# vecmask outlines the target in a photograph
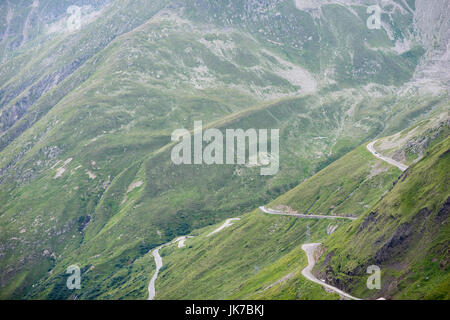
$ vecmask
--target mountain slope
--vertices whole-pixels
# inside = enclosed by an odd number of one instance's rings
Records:
[[[369,30],[366,26],[366,1],[317,1],[318,7],[302,7],[298,1],[128,1],[14,1],[0,4],[0,232],[0,298],[44,297],[58,299],[74,298],[74,294],[64,288],[65,270],[70,265],[79,264],[88,275],[85,280],[90,286],[78,294],[81,298],[114,297],[140,298],[144,289],[151,260],[147,251],[175,238],[269,203],[345,154],[379,135],[393,134],[436,112],[448,109],[448,94],[445,90],[417,91],[414,82],[422,76],[416,72],[421,66],[426,69],[435,49],[422,22],[440,10],[445,13],[448,7],[439,0],[419,17],[411,1],[377,1],[383,9],[383,30]],[[272,177],[260,177],[259,168],[239,165],[209,166],[175,166],[170,162],[171,132],[179,128],[192,129],[194,120],[203,120],[204,127],[229,128],[280,128],[281,160],[280,173]],[[274,204],[309,213],[359,215],[388,189],[397,172],[372,158],[360,147],[325,174],[319,174]],[[69,5],[90,6],[78,30],[67,29],[66,21],[71,19]],[[447,35],[443,32],[437,42],[445,42]],[[333,171],[338,169],[347,174],[340,177]],[[322,224],[316,232],[325,232]],[[135,280],[140,286],[129,285]]]
[[[396,187],[389,191],[401,173],[399,169],[393,169],[397,176],[379,169],[377,174],[387,180],[379,179],[379,191],[360,187],[351,193],[356,199],[369,194],[374,198],[368,210],[360,208],[360,213],[369,212],[356,221],[349,223],[337,220],[318,221],[276,216],[267,217],[256,211],[246,216],[240,221],[235,223],[236,227],[224,230],[217,241],[202,239],[202,233],[195,238],[187,240],[187,248],[163,249],[165,265],[157,285],[157,298],[201,298],[212,295],[218,297],[271,299],[275,298],[302,299],[320,298],[320,290],[317,285],[306,282],[300,272],[305,266],[304,253],[300,249],[302,243],[325,240],[325,244],[333,244],[339,250],[346,250],[341,256],[349,251],[368,252],[367,256],[371,258],[371,252],[360,248],[360,238],[355,239],[348,235],[351,229],[359,230],[361,225],[367,225],[367,215],[372,218],[372,211],[379,206],[379,199],[389,199],[397,193]],[[339,184],[347,181],[349,175],[341,175],[340,179],[332,176],[333,172],[345,172],[345,168],[352,164],[355,174],[368,167],[376,168],[369,160],[377,161],[375,157],[360,157],[365,154],[370,155],[364,147],[351,152],[270,204],[271,207],[294,200],[308,203],[310,195],[304,191],[315,186],[326,187],[331,181]],[[438,215],[442,225],[429,225],[426,229],[442,242],[431,251],[444,253],[443,261],[432,257],[433,264],[441,263],[440,269],[427,273],[431,286],[419,289],[429,294],[420,298],[446,298],[440,294],[448,288],[448,271],[445,266],[445,250],[448,237],[447,219],[442,209]],[[432,146],[422,160],[431,163],[438,159],[439,170],[433,173],[434,168],[421,168],[445,180],[449,163],[441,151],[448,147],[448,123],[428,120],[421,123],[417,131],[419,136],[431,132],[437,133],[431,141]],[[410,290],[416,286],[404,285],[398,288],[401,294],[394,296],[386,293],[397,285],[390,279],[383,278],[383,289],[374,295],[369,291],[356,291],[360,297],[371,298],[405,298],[418,297]],[[259,269],[261,263],[267,261],[267,252],[259,250],[266,248],[275,248],[281,235],[298,237],[289,246],[280,251],[274,249],[269,260],[281,254],[282,257],[263,268]],[[318,197],[317,201],[320,208],[322,202],[339,204],[354,203],[351,197],[336,196],[327,198]],[[362,263],[358,270],[363,270],[364,274],[356,274],[351,271],[345,278],[351,283],[359,281],[365,286],[367,275],[364,268],[366,264]],[[429,178],[427,188],[433,187],[441,191],[434,200],[444,199],[448,189],[445,184]],[[374,224],[379,236],[388,239],[393,226],[382,228],[383,224],[377,221],[368,223]],[[384,257],[396,261],[404,259],[401,251],[384,252]],[[418,268],[428,265],[415,252],[416,248],[409,248],[410,256],[414,257]],[[238,274],[251,271],[253,266],[255,275],[249,275],[246,281],[233,284]],[[346,257],[337,264],[341,266],[343,261],[352,266],[361,261],[361,257]],[[323,254],[318,266],[327,260],[327,266],[336,264],[331,253],[331,264],[327,254]],[[345,290],[352,289],[338,280],[328,282]],[[286,223],[292,223],[288,230],[278,229],[274,226],[282,228]],[[410,235],[421,238],[422,234],[413,230]],[[319,272],[318,279],[327,279],[327,275]],[[422,228],[417,221],[412,221],[411,226]],[[430,244],[421,242],[421,251]],[[418,269],[411,272],[416,277],[420,275]],[[369,239],[373,239],[373,231],[368,231]],[[258,256],[258,263],[253,260],[253,254]],[[407,171],[413,173],[418,164]],[[402,131],[402,137],[411,130]],[[314,293],[307,290],[311,287],[315,289]],[[254,227],[262,232],[249,230]],[[443,120],[439,114],[434,118]],[[256,241],[258,245],[251,245],[252,241]],[[292,259],[303,263],[295,264]],[[360,159],[359,168],[357,164],[356,159]],[[333,234],[328,238],[324,233]],[[329,181],[320,177],[330,177]],[[247,220],[253,215],[252,222]],[[296,230],[301,226],[303,231]],[[420,178],[423,172],[417,174]],[[236,266],[238,260],[240,265]]]
[[[448,222],[450,191],[447,181],[450,167],[449,151],[450,140],[448,136],[430,148],[424,158],[412,166],[403,174],[390,192],[360,220],[349,228],[339,230],[323,243],[326,249],[316,270],[322,277],[326,277],[328,282],[356,294],[374,297],[420,299],[449,299],[448,288],[450,284],[448,245],[450,233]],[[365,268],[370,265],[378,265],[382,271],[382,290],[371,292],[365,286]]]

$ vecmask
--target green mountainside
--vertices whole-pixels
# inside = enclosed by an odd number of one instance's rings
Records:
[[[402,172],[367,152],[366,142],[389,135],[397,144],[381,139],[375,146],[384,154],[415,167],[431,159],[439,146],[443,148],[448,129],[434,126],[448,118],[448,93],[445,81],[436,88],[444,45],[448,34],[435,36],[433,41],[424,21],[440,12],[448,13],[448,4],[439,0],[425,8],[423,1],[371,1],[383,7],[383,29],[371,30],[366,27],[368,1],[308,1],[274,0],[228,1],[112,0],[93,1],[9,0],[0,3],[0,299],[144,299],[155,267],[151,250],[180,236],[192,234],[185,249],[169,246],[160,249],[165,264],[157,281],[157,298],[262,298],[317,299],[340,298],[301,276],[301,271],[308,262],[300,244],[307,242],[324,242],[336,257],[348,253],[338,243],[351,243],[350,235],[340,234],[363,220],[317,221],[267,215],[254,208],[265,206],[302,213],[353,217],[366,216],[399,187],[390,188]],[[172,131],[181,128],[192,130],[195,120],[202,120],[204,128],[280,129],[280,170],[275,176],[260,176],[260,168],[243,165],[174,165],[170,159]],[[329,261],[316,272],[335,271],[335,285],[369,296],[359,284],[348,284],[346,276],[352,266]],[[83,277],[83,289],[74,291],[66,289],[66,268],[71,265],[80,265]],[[209,238],[207,234],[227,218],[241,216],[232,226]],[[386,292],[392,298],[423,297],[412,291]],[[443,159],[434,176],[444,182],[448,165]],[[363,252],[351,252],[365,262],[374,248]],[[74,7],[80,8],[79,26],[73,27]],[[445,19],[433,19],[445,29]],[[268,286],[289,275],[280,285]],[[436,281],[446,269],[430,278]],[[388,227],[390,233],[397,225],[397,221]],[[409,272],[398,270],[401,278]]]
[[[442,121],[442,113],[429,120],[419,123],[418,135],[411,138],[416,139],[425,132],[437,132],[427,148],[424,158],[404,173],[376,158],[363,145],[350,152],[285,194],[268,204],[269,208],[280,208],[287,212],[304,212],[302,208],[311,207],[309,203],[315,202],[309,213],[361,217],[354,221],[303,219],[293,217],[269,215],[257,209],[243,215],[229,227],[215,234],[209,234],[223,223],[192,231],[184,246],[180,248],[174,243],[159,250],[164,263],[156,283],[157,299],[338,299],[339,295],[327,292],[318,285],[306,280],[301,272],[307,264],[305,255],[301,247],[303,243],[322,242],[327,251],[321,250],[321,257],[316,269],[318,277],[364,298],[388,297],[393,298],[447,298],[439,294],[448,287],[448,272],[446,250],[448,236],[446,220],[442,209],[437,225],[427,226],[433,237],[439,235],[434,242],[421,242],[421,251],[430,250],[435,254],[430,259],[434,271],[430,271],[423,277],[421,268],[408,270],[408,276],[432,283],[437,287],[423,287],[428,296],[411,295],[407,285],[399,289],[400,296],[388,295],[386,290],[372,292],[365,289],[365,267],[382,261],[364,261],[376,255],[366,249],[378,243],[377,238],[390,239],[397,225],[390,223],[393,217],[389,216],[386,228],[379,227],[377,219],[375,226],[369,227],[374,210],[391,197],[398,196],[397,186],[404,177],[412,174],[415,168],[423,163],[438,162],[439,171],[432,173],[429,179],[442,175],[437,182],[426,184],[435,186],[437,191],[429,190],[435,197],[428,202],[430,207],[442,208],[442,200],[449,196],[448,188],[440,179],[445,179],[449,164],[442,151],[448,148],[448,123]],[[147,287],[155,268],[151,251],[135,261],[131,252],[114,262],[123,266],[116,273],[110,262],[99,257],[91,257],[86,264],[84,280],[90,290],[83,291],[77,298],[84,299],[100,298],[105,299],[144,299],[147,295]],[[59,271],[55,273],[37,287],[30,297],[38,298],[72,298],[72,292],[65,288],[64,270]],[[381,265],[383,286],[391,288],[400,274],[388,270],[391,264]],[[391,258],[395,259],[394,268],[410,263],[399,248],[392,252]],[[350,267],[355,266],[364,273],[357,275],[354,270],[340,269],[332,273],[330,268],[343,265],[341,261],[346,261]],[[408,249],[409,255],[415,257],[417,266],[423,267],[425,259],[415,254],[417,248],[401,246]],[[355,239],[353,230],[362,230],[361,224],[368,230],[376,228],[376,238],[372,230],[363,237]],[[350,248],[352,257],[336,261],[339,250]],[[409,221],[411,214],[399,213],[397,221]],[[328,208],[332,202],[335,211],[322,212],[320,208]],[[382,139],[395,141],[397,135]],[[351,172],[337,176],[336,172]],[[349,184],[349,179],[360,183]],[[360,286],[354,290],[355,282]],[[422,172],[416,175],[422,179]],[[435,170],[427,166],[427,171]],[[407,128],[402,135],[411,130]],[[339,255],[347,257],[345,252]]]
[[[323,299],[332,297],[317,285],[307,281],[300,273],[306,265],[306,257],[300,246],[308,242],[325,242],[316,271],[318,277],[359,297],[370,298],[404,298],[448,299],[448,205],[449,189],[446,183],[450,164],[447,157],[449,144],[448,125],[442,122],[435,127],[421,125],[439,133],[428,148],[424,158],[404,173],[375,158],[362,146],[346,155],[271,203],[269,207],[286,209],[288,204],[303,213],[298,203],[308,206],[312,201],[316,201],[314,207],[320,208],[331,203],[336,204],[334,214],[342,214],[339,209],[348,210],[362,217],[353,222],[336,220],[312,220],[267,215],[257,210],[243,216],[241,220],[210,240],[205,237],[211,229],[192,233],[197,237],[187,240],[187,248],[168,247],[162,250],[165,263],[158,284],[158,299],[248,298],[253,299]],[[365,286],[367,278],[366,267],[372,264],[379,265],[382,270],[382,290],[369,291]],[[348,175],[332,176],[336,172],[345,172],[349,166],[356,176],[365,176],[357,187],[347,188]],[[332,182],[342,186],[332,194],[316,191],[330,189],[330,176]],[[378,208],[383,208],[386,216],[377,216]],[[246,282],[238,279],[245,274]],[[420,204],[415,200],[416,196],[421,198]],[[317,210],[312,209],[312,214],[318,214]]]

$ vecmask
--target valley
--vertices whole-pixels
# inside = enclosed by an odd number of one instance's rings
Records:
[[[448,183],[449,90],[448,65],[450,6],[447,0],[352,0],[346,1],[268,0],[257,1],[155,0],[61,0],[0,1],[0,299],[98,300],[141,299],[350,299],[448,299],[449,278]],[[253,141],[244,140],[239,152],[250,160],[234,161],[172,161],[177,144],[172,133],[182,131],[189,136],[189,158],[200,148],[202,157],[212,136],[222,138],[229,132],[259,133]],[[382,271],[382,290],[369,290],[365,285],[367,265],[379,265]],[[266,141],[266,152],[250,158],[263,133],[278,133],[279,152],[272,158],[274,140]],[[81,289],[71,290],[66,285],[68,267],[75,265],[81,269]],[[369,2],[381,8],[381,29],[367,28]],[[191,130],[194,123],[202,123],[201,137]],[[264,160],[272,160],[272,168],[263,167]],[[265,175],[263,169],[276,169]]]

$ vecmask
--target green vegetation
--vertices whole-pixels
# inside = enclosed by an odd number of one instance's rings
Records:
[[[209,237],[206,236],[213,229],[209,228],[195,233],[197,237],[186,240],[186,248],[169,247],[162,249],[161,255],[166,266],[161,272],[156,284],[158,299],[239,299],[280,297],[299,299],[316,299],[337,298],[337,295],[327,293],[318,285],[303,285],[308,281],[299,273],[307,265],[306,256],[300,247],[309,236],[312,240],[323,240],[326,236],[326,226],[329,222],[270,216],[256,210],[248,214],[244,215],[240,221],[235,221],[231,227]],[[270,285],[290,274],[294,273],[290,279],[283,283],[283,293],[278,292],[275,287],[267,289]]]
[[[395,186],[369,211],[348,228],[339,230],[325,241],[326,251],[319,262],[316,271],[323,276],[328,275],[331,281],[348,290],[357,296],[405,299],[449,299],[448,290],[450,279],[448,269],[448,241],[450,234],[448,222],[450,191],[448,183],[450,164],[449,153],[450,139],[447,134],[443,140],[430,147],[425,157],[402,174]],[[382,269],[382,290],[369,291],[365,285],[365,268],[373,263]]]
[[[272,206],[283,205],[288,206],[292,209],[300,213],[316,214],[323,215],[337,215],[357,217],[378,201],[381,196],[387,191],[400,174],[401,171],[372,156],[366,149],[365,145],[357,148],[353,151],[345,155],[298,186],[272,202]]]
[[[158,298],[195,297],[240,298],[337,298],[315,285],[307,283],[300,273],[306,260],[299,246],[306,241],[305,228],[310,227],[312,240],[326,240],[327,222],[302,221],[291,218],[266,216],[253,210],[260,205],[284,205],[301,212],[358,216],[369,210],[389,188],[401,172],[372,157],[362,144],[376,137],[396,133],[415,122],[448,110],[448,95],[398,94],[400,87],[411,80],[421,58],[428,57],[416,41],[402,54],[392,49],[412,35],[413,12],[392,9],[382,18],[393,31],[393,40],[385,30],[371,31],[365,27],[365,6],[323,5],[320,16],[294,7],[294,1],[231,1],[107,0],[97,1],[90,10],[97,12],[79,31],[65,30],[68,3],[81,5],[91,1],[41,0],[36,8],[26,1],[0,2],[0,25],[9,31],[0,33],[0,298],[97,299],[143,299],[154,267],[150,250],[179,236],[191,233],[200,235],[225,218],[244,215],[241,222],[212,238],[197,237],[186,242],[193,247],[182,251],[171,247],[161,249],[168,263],[161,272]],[[171,131],[182,127],[191,130],[195,120],[202,120],[204,127],[280,129],[280,171],[275,177],[259,176],[260,168],[241,165],[208,165],[176,166],[170,161]],[[65,288],[66,267],[76,264],[83,269],[83,283],[81,291],[73,293]],[[204,263],[201,273],[193,269],[195,258]],[[404,150],[410,163],[419,157],[410,150]],[[290,278],[266,290],[261,290],[291,273]],[[282,234],[258,233],[275,226]],[[236,252],[246,254],[244,261],[231,259]],[[189,289],[188,278],[196,278],[196,290]],[[57,22],[57,32],[47,29]],[[221,278],[225,285],[211,285]],[[348,222],[336,222],[341,230]],[[228,237],[234,229],[240,237]]]

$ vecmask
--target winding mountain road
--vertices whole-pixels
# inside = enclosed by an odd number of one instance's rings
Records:
[[[193,238],[193,236],[183,236],[178,238],[173,242],[178,242],[178,248],[182,248],[185,247],[185,241],[189,238]]]
[[[308,265],[302,271],[302,275],[309,280],[318,284],[328,289],[337,293],[342,297],[349,299],[356,300],[363,300],[353,296],[335,287],[330,285],[323,281],[316,278],[312,273],[312,269],[314,268],[316,261],[314,255],[316,251],[321,245],[320,243],[308,243],[303,245],[302,246],[302,250],[306,253],[308,261]],[[341,218],[353,220],[357,218],[338,216],[308,215],[302,214],[293,214],[266,208],[264,205],[258,208],[264,212],[269,214],[280,215],[285,215],[300,218],[334,219]],[[395,166],[402,171],[406,171],[409,167],[395,160],[381,155],[374,149],[374,145],[378,140],[374,141],[369,143],[367,146],[368,151],[372,153],[373,156],[386,162],[391,165]],[[385,300],[383,297],[376,300]]]
[[[302,275],[309,280],[318,284],[328,289],[337,293],[342,297],[354,300],[362,300],[352,296],[335,287],[332,286],[316,278],[311,272],[316,262],[314,256],[316,249],[320,247],[321,243],[308,243],[301,246],[303,251],[304,250],[307,256],[308,261],[308,265],[302,271]],[[327,219],[343,219],[353,220],[357,219],[352,217],[334,216],[316,215],[294,214],[284,212],[266,208],[264,205],[258,208],[264,212],[270,214],[277,215],[281,215],[292,216],[298,218],[304,218]]]
[[[154,258],[156,266],[156,269],[150,281],[148,288],[149,295],[148,300],[153,300],[155,296],[156,293],[155,288],[155,282],[158,276],[159,271],[163,265],[161,256],[159,254],[159,249],[163,247],[162,246],[153,250],[152,254]]]
[[[164,247],[178,242],[178,248],[180,248],[184,247],[184,243],[187,238],[192,238],[192,236],[181,236],[170,242],[164,244],[156,248],[152,251],[152,255],[153,255],[156,267],[156,269],[152,277],[148,286],[148,294],[149,292],[148,300],[153,300],[156,294],[155,285],[156,280],[158,276],[159,272],[163,265],[162,259],[159,253],[159,250]]]
[[[339,219],[356,220],[356,218],[352,217],[339,216],[325,215],[309,215],[305,214],[287,213],[282,211],[270,209],[265,207],[266,206],[262,206],[258,208],[263,212],[274,215],[279,215],[292,216],[298,218],[302,218],[323,219]]]
[[[375,141],[369,143],[367,146],[368,151],[372,153],[375,157],[384,161],[398,168],[402,171],[405,171],[409,168],[406,165],[399,162],[393,159],[383,156],[377,152],[374,148],[374,144],[379,140],[375,140]]]
[[[302,250],[304,250],[307,256],[308,264],[302,271],[302,275],[309,280],[322,286],[327,289],[337,293],[342,297],[354,300],[361,300],[335,287],[330,285],[323,281],[316,278],[311,272],[315,265],[316,261],[314,257],[315,251],[322,245],[319,243],[309,243],[302,245]],[[184,243],[187,238],[191,238],[191,236],[182,236],[172,241],[155,248],[152,252],[155,261],[156,269],[150,281],[148,288],[149,295],[148,300],[153,300],[156,294],[155,287],[155,283],[158,276],[159,272],[163,265],[162,259],[158,250],[170,244],[178,242],[178,248],[184,247]],[[288,213],[278,210],[269,209],[264,206],[260,206],[259,209],[263,212],[269,214],[291,216],[298,218],[315,219],[341,219],[356,220],[356,217],[351,217],[327,215],[312,215],[306,214]],[[404,171],[409,167],[393,159],[380,155],[374,148],[374,144],[379,140],[375,140],[367,145],[368,151],[372,153],[372,155]],[[240,220],[240,218],[232,218],[226,220],[222,225],[207,235],[208,237],[232,225],[231,221]],[[377,300],[384,300],[383,297]]]
[[[207,235],[207,237],[211,236],[216,233],[219,232],[225,228],[226,228],[232,225],[231,221],[237,221],[241,219],[239,218],[230,218],[225,221],[224,224],[219,227]]]

